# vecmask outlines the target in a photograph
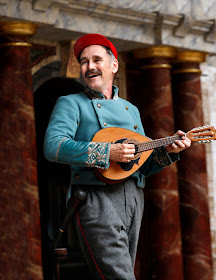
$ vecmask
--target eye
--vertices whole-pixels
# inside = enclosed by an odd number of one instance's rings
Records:
[[[86,61],[82,61],[81,64],[81,66],[86,64],[88,62]]]

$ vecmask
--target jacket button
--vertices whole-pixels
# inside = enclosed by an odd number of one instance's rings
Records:
[[[103,122],[104,126],[107,126],[107,123],[105,122]]]
[[[126,110],[128,110],[128,106],[126,106]]]
[[[101,104],[98,103],[97,106],[99,108],[101,108]]]
[[[134,125],[134,129],[137,129],[138,125]]]

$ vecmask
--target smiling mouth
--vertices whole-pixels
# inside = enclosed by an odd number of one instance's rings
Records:
[[[89,71],[87,71],[85,75],[85,77],[90,79],[95,78],[103,74],[99,71],[91,70]]]
[[[90,75],[87,77],[91,79],[92,78],[94,78],[99,76],[99,74],[95,74],[94,75]]]

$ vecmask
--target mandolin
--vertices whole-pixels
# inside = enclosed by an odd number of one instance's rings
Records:
[[[139,169],[152,153],[154,149],[162,146],[166,146],[172,144],[177,140],[181,140],[181,136],[177,135],[167,137],[159,139],[153,140],[145,136],[139,134],[135,132],[122,128],[110,127],[99,130],[95,135],[92,140],[94,142],[103,142],[135,144],[135,154],[134,159],[127,163],[116,162],[114,161],[110,161],[110,165],[108,169],[103,169],[97,168],[96,171],[97,176],[103,181],[107,183],[112,184],[122,181],[126,179],[132,174]],[[210,142],[216,139],[216,134],[214,126],[204,126],[195,128],[186,133],[185,136],[189,138],[192,142],[196,142],[197,144]]]

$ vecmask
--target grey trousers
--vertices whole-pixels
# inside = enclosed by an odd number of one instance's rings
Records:
[[[86,186],[85,189],[88,193],[87,200],[78,211],[76,217],[76,230],[82,252],[90,269],[95,275],[95,279],[117,280],[135,280],[134,269],[139,234],[144,206],[144,197],[143,190],[137,186],[133,180],[130,179],[119,184],[102,186]]]

